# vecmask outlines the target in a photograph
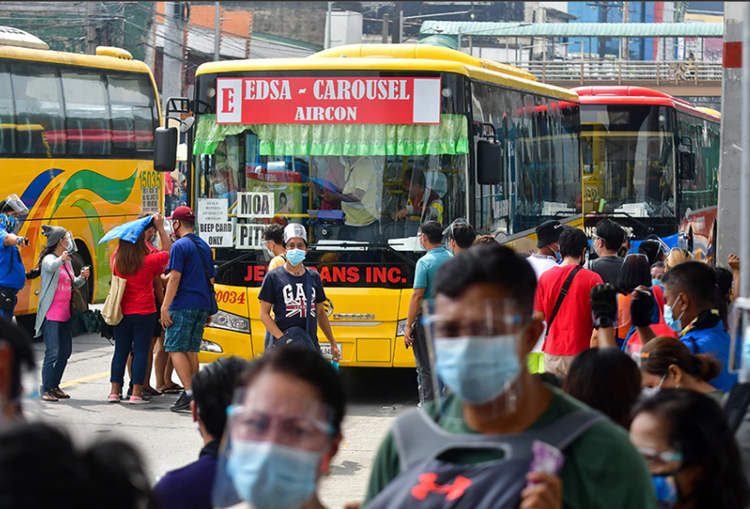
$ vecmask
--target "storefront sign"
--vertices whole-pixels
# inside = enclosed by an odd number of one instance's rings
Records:
[[[254,219],[259,218],[273,218],[275,213],[275,201],[274,193],[237,193],[238,202],[237,211],[237,217]]]
[[[302,77],[296,78],[217,78],[217,110],[216,123],[223,124],[435,124],[440,124],[441,86],[440,78],[409,78],[351,77],[327,78]]]
[[[309,266],[313,270],[317,270],[321,277],[323,283],[375,284],[386,283],[393,284],[406,283],[407,279],[402,274],[401,268],[394,266],[389,267],[383,266],[326,266],[319,267]],[[267,266],[263,265],[249,265],[246,277],[243,279],[247,282],[262,282],[267,270]]]

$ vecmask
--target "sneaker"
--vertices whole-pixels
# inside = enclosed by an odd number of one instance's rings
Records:
[[[107,402],[110,403],[120,403],[122,398],[120,394],[110,394],[107,398]]]
[[[149,401],[141,397],[132,396],[127,400],[123,401],[123,403],[127,403],[133,405],[138,405],[145,404],[149,403]]]
[[[180,396],[176,403],[170,408],[171,411],[176,412],[184,412],[190,410],[190,404],[192,400],[192,396],[188,396],[184,391]]]

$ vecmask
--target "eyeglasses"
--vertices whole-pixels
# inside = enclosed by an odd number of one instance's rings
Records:
[[[335,430],[331,424],[308,417],[273,415],[254,409],[236,405],[230,405],[227,409],[227,414],[233,418],[232,425],[232,434],[243,439],[257,441],[268,441],[275,436],[280,442],[288,444],[295,444],[316,442],[333,435]]]
[[[638,451],[647,463],[669,463],[682,461],[683,457],[682,453],[666,451],[660,452],[654,449],[641,447],[637,449]]]

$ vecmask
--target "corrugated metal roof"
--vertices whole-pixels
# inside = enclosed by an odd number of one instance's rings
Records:
[[[463,22],[428,20],[421,25],[420,32],[422,36],[438,34],[443,35],[468,35],[522,37],[664,37],[723,37],[725,26],[721,23],[563,23],[527,23]]]

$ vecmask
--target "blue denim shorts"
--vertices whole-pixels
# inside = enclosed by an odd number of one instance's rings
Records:
[[[169,310],[173,324],[165,329],[165,334],[164,345],[167,352],[199,352],[206,321],[209,315],[209,311],[200,309],[183,309],[179,310]]]

